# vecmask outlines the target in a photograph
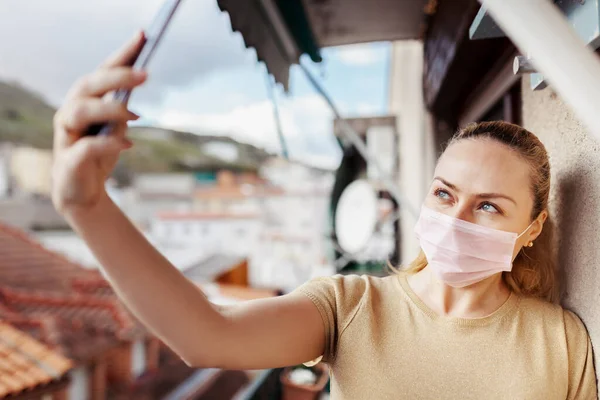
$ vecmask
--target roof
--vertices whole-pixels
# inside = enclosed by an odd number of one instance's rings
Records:
[[[246,184],[241,185],[225,186],[215,186],[196,189],[194,196],[197,199],[211,199],[215,198],[222,199],[230,199],[257,198],[281,195],[285,193],[283,189],[278,187],[253,186]]]
[[[213,220],[236,219],[255,219],[260,217],[260,214],[254,213],[212,213],[190,212],[161,212],[156,215],[159,220],[183,221],[188,220]]]
[[[0,287],[0,296],[4,302],[5,306],[22,316],[30,316],[35,318],[54,317],[92,327],[95,332],[110,335],[122,340],[126,340],[134,336],[138,327],[121,304],[111,295],[102,295],[35,291],[31,290],[17,290],[4,287]]]
[[[369,42],[419,39],[422,32],[425,18],[425,11],[429,1],[425,0],[335,0],[305,1],[308,17],[318,43],[322,47],[336,46]]]
[[[5,285],[13,287],[33,288],[47,290],[60,290],[71,291],[70,278],[83,277],[92,272],[83,267],[70,261],[66,258],[45,248],[22,231],[0,223],[0,285]]]
[[[21,393],[50,383],[61,379],[73,366],[72,361],[57,353],[21,331],[4,322],[0,322],[0,398]]]
[[[14,326],[54,350],[76,362],[85,362],[103,353],[116,346],[118,342],[115,338],[95,331],[92,327],[80,324],[75,320],[64,320],[60,318],[52,316],[48,317],[35,317],[28,316],[6,317],[0,313],[0,319]]]
[[[279,14],[275,14],[276,22],[267,14],[262,6],[263,2],[257,2],[226,0],[216,0],[222,11],[228,12],[233,30],[238,31],[242,34],[246,46],[255,48],[258,60],[265,63],[270,74],[274,76],[276,82],[281,83],[286,91],[288,90],[290,64],[298,62],[300,55],[295,43],[288,35],[273,34],[275,25],[284,30],[285,26]],[[282,42],[281,37],[285,38],[286,43]],[[268,7],[273,12],[274,7]]]
[[[252,2],[232,0],[218,0],[219,8],[229,14],[233,30],[241,33],[247,47],[252,47],[256,49],[258,60],[265,63],[270,74],[288,90],[289,66],[298,63],[300,54],[308,54],[314,62],[321,62],[320,48],[367,42],[400,40],[420,38],[426,22],[426,11],[430,9],[432,0],[321,0],[317,1],[299,0],[277,0]]]
[[[123,340],[129,340],[146,334],[142,326],[125,308],[99,272],[86,269],[62,256],[46,249],[22,231],[0,224],[0,319],[9,321],[32,336],[75,360],[84,360]]]
[[[205,259],[199,263],[186,269],[183,273],[189,280],[196,282],[201,282],[214,281],[220,276],[236,268],[246,261],[246,259],[242,257],[223,255],[214,255]]]

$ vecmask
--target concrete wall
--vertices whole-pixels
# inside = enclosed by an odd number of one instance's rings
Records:
[[[402,192],[412,207],[418,212],[429,187],[433,174],[436,156],[433,132],[429,116],[424,106],[422,83],[423,69],[423,44],[418,41],[402,41],[393,43],[390,73],[390,93],[389,103],[390,113],[397,116],[397,131],[399,135],[400,173],[399,185]],[[401,243],[402,265],[410,262],[418,254],[419,246],[413,231],[418,215],[414,215],[405,207],[401,207]]]
[[[600,266],[600,143],[590,136],[570,110],[550,88],[540,91],[531,91],[528,79],[523,79],[523,124],[543,141],[550,155],[552,171],[551,213],[555,220],[558,237],[558,260],[564,276],[565,293],[564,302],[566,307],[573,310],[582,318],[588,329],[596,352],[596,365],[600,366]]]

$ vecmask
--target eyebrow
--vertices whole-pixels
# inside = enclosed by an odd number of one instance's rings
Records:
[[[503,194],[497,193],[481,193],[483,194],[478,194],[477,197],[484,199],[502,198],[510,201],[516,205],[517,204],[515,200],[509,196]],[[461,192],[460,191],[457,186],[451,183],[440,177],[437,176],[433,179],[439,181],[452,190],[457,192]]]

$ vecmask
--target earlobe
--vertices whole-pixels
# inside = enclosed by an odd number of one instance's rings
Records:
[[[530,234],[529,241],[525,246],[526,247],[533,247],[533,240],[534,242],[540,235],[543,229],[543,226],[546,220],[547,220],[548,214],[546,210],[545,210],[540,213],[540,214],[537,219],[533,222],[533,228]],[[529,243],[532,243],[532,245],[530,246]]]

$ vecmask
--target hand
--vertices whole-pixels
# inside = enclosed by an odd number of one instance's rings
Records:
[[[135,37],[94,72],[78,80],[69,91],[66,101],[57,112],[54,119],[54,153],[52,199],[55,206],[62,214],[74,209],[85,209],[93,207],[105,193],[104,183],[117,163],[120,152],[131,147],[132,143],[125,137],[127,121],[139,119],[137,115],[127,110],[127,106],[115,101],[103,99],[108,93],[121,89],[132,89],[142,84],[148,75],[143,71],[136,71],[126,65],[143,46],[144,38],[143,33],[138,33]],[[89,125],[111,121],[115,126],[110,135],[81,137]]]

